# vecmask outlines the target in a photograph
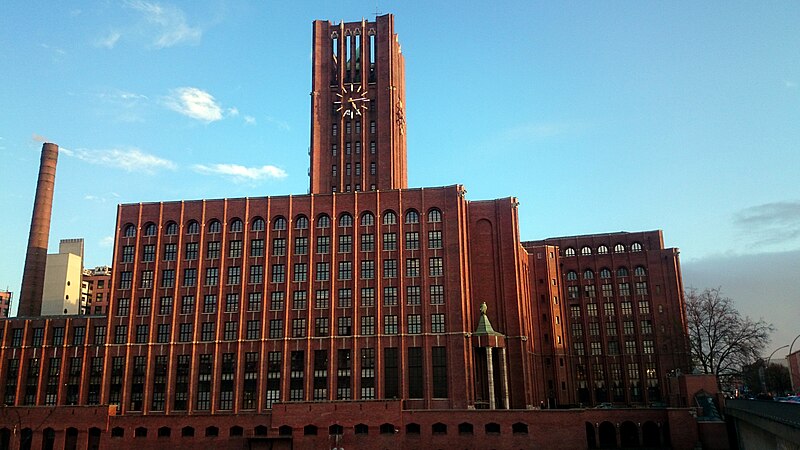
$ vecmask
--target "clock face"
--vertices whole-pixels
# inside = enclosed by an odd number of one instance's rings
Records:
[[[363,111],[368,109],[367,103],[371,100],[366,98],[367,90],[358,85],[356,88],[354,84],[350,84],[343,87],[341,92],[335,94],[339,98],[334,103],[337,112],[341,112],[343,116],[353,118],[357,116],[361,116]]]

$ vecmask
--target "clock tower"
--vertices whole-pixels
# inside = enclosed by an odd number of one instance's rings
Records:
[[[392,15],[384,15],[371,22],[366,21],[334,24],[327,21],[315,21],[313,36],[313,64],[311,101],[310,194],[398,189],[407,188],[407,168],[406,153],[404,61],[394,27]]]

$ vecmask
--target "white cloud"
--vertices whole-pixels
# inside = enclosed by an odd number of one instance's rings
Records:
[[[203,174],[227,176],[236,182],[253,181],[257,181],[265,179],[280,179],[284,178],[288,175],[284,170],[272,165],[265,165],[261,167],[247,167],[235,164],[219,164],[203,165],[197,164],[192,167],[197,172]]]
[[[244,118],[244,122],[249,125],[254,125],[256,124],[256,120],[255,117],[247,115],[245,115]]]
[[[71,156],[91,164],[121,169],[130,172],[134,172],[153,173],[158,170],[163,169],[175,170],[177,166],[171,161],[144,152],[135,147],[126,149],[109,149],[97,150],[81,149],[71,150],[64,148],[59,149],[65,156]]]
[[[192,87],[180,87],[182,88],[173,89],[170,94],[165,100],[166,106],[175,111],[192,118],[207,122],[208,123],[223,119],[223,113],[222,109],[211,94],[200,89]]]
[[[239,111],[238,109],[234,107],[235,108],[228,108],[227,112],[229,116],[233,116],[234,117],[239,115]]]
[[[114,47],[122,35],[117,31],[113,31],[106,36],[96,41],[96,46],[100,47],[104,47],[110,49],[114,48]]]
[[[113,245],[114,241],[114,237],[112,236],[106,236],[101,239],[100,244],[101,247],[110,247]]]
[[[181,44],[196,44],[200,41],[203,32],[201,28],[188,25],[185,14],[181,9],[171,5],[163,5],[159,3],[139,0],[128,0],[125,5],[141,13],[151,28],[144,32],[153,34],[152,43],[156,48],[163,48]]]

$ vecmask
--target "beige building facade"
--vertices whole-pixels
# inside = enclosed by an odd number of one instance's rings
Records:
[[[45,279],[42,303],[42,315],[82,314],[83,310],[82,299],[82,285],[84,244],[83,239],[65,239],[60,241],[58,254],[48,254],[45,275]]]

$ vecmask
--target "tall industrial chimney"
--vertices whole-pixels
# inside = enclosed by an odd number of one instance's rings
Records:
[[[18,316],[26,317],[41,316],[45,273],[55,180],[58,151],[58,145],[51,143],[44,143],[42,149],[39,173],[33,210],[18,311]]]

